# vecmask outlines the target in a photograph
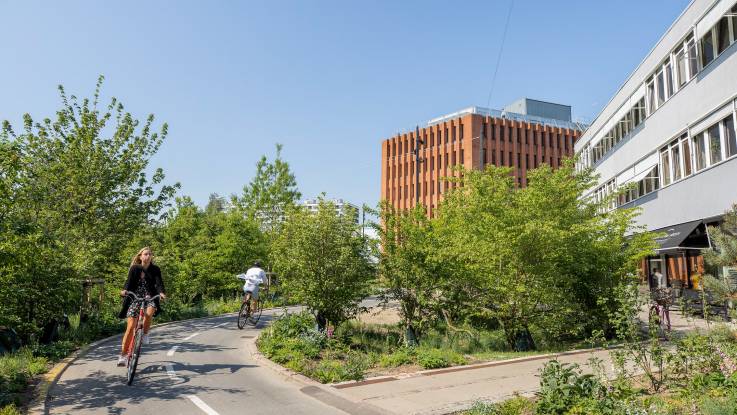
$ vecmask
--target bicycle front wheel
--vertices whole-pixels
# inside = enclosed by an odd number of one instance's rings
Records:
[[[237,325],[239,329],[243,329],[245,326],[247,321],[248,321],[250,313],[250,308],[248,302],[244,302],[241,307],[238,316]]]
[[[142,330],[136,330],[135,337],[133,345],[133,350],[132,355],[128,363],[127,378],[127,385],[131,385],[133,381],[135,374],[140,354],[141,347],[142,341]]]

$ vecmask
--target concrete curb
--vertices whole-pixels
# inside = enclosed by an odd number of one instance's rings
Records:
[[[55,364],[49,371],[42,375],[40,381],[35,387],[33,393],[34,397],[28,407],[27,415],[43,415],[48,413],[48,393],[51,388],[59,379],[68,367],[77,359],[85,355],[88,350],[110,341],[122,338],[123,333],[119,333],[96,341],[83,346]],[[151,329],[159,328],[174,324],[192,321],[223,317],[235,316],[238,313],[227,313],[222,315],[201,317],[183,320],[173,321],[152,325]]]
[[[461,371],[500,366],[531,361],[553,359],[557,357],[585,354],[606,350],[610,350],[616,347],[606,348],[601,348],[578,349],[562,352],[535,355],[509,359],[493,361],[436,369],[432,369],[393,375],[387,375],[372,377],[359,381],[349,381],[329,384],[332,388],[342,389],[370,384],[386,382],[416,377],[423,376],[431,376]]]

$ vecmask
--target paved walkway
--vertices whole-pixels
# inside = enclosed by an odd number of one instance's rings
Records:
[[[504,400],[517,393],[531,397],[539,386],[539,371],[550,357],[507,363],[470,369],[409,375],[393,380],[374,383],[366,383],[355,386],[342,385],[338,391],[342,395],[355,402],[366,403],[397,414],[445,414],[465,409],[473,405],[478,400],[495,402]],[[706,320],[698,318],[686,318],[676,311],[671,311],[671,319],[673,330],[677,332],[707,329]],[[609,352],[598,350],[557,357],[559,361],[567,363],[577,363],[583,367],[591,357],[603,360],[606,368],[611,368]],[[647,310],[643,310],[640,314],[642,319],[647,319]]]

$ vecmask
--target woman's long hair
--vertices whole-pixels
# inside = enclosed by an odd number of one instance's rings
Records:
[[[150,247],[147,246],[140,249],[137,254],[133,256],[131,263],[131,267],[135,265],[142,265],[142,263],[141,256],[144,251],[148,250],[151,254],[151,260],[149,264],[153,264],[153,255],[152,251]]]

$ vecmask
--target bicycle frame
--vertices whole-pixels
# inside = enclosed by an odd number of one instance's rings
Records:
[[[128,350],[126,367],[128,372],[127,381],[128,386],[132,384],[133,379],[140,354],[143,332],[145,315],[145,311],[149,303],[153,302],[158,296],[141,298],[132,292],[127,295],[132,297],[134,302],[139,301],[141,302],[139,309],[135,328],[127,346]]]

